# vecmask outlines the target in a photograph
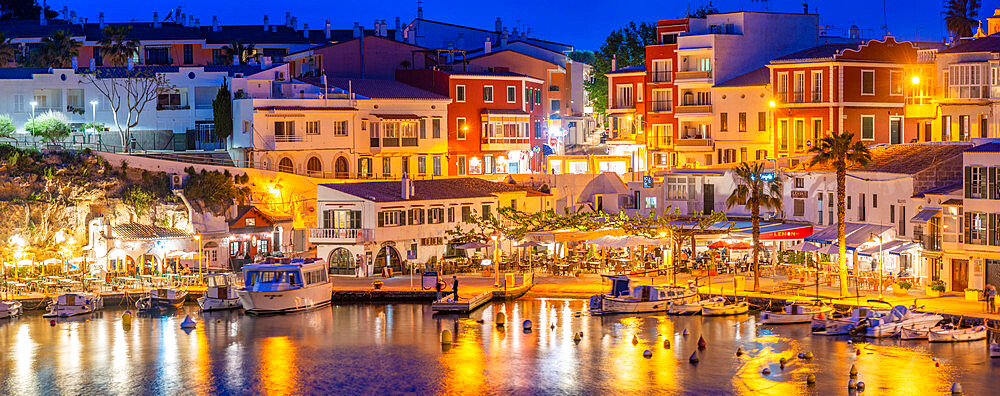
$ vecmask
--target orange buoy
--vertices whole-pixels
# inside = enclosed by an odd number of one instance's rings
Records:
[[[697,343],[699,349],[705,349],[707,345],[707,343],[703,337],[704,336],[700,336],[698,343],[698,345]]]

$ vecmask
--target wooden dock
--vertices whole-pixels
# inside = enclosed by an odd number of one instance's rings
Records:
[[[488,291],[469,298],[461,298],[455,302],[450,296],[446,296],[432,303],[432,309],[437,312],[444,313],[469,313],[495,299],[505,300],[510,299],[515,299],[524,295],[533,285],[533,274],[529,273],[522,275],[522,284],[519,286],[510,285],[501,289]]]

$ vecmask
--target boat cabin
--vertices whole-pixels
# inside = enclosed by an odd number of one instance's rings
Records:
[[[264,262],[245,265],[243,269],[245,288],[249,291],[278,291],[291,290],[327,282],[327,269],[324,261],[317,259],[277,259]]]

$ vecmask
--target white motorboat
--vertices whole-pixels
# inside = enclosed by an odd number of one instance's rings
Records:
[[[982,325],[969,328],[959,328],[951,324],[947,324],[931,328],[928,332],[928,340],[931,342],[959,342],[983,340],[987,337],[987,328]]]
[[[891,309],[889,313],[883,317],[867,318],[859,322],[859,323],[851,333],[854,334],[872,338],[882,338],[895,336],[902,328],[914,330],[929,329],[937,325],[937,323],[944,319],[941,315],[926,313],[918,313],[910,311],[906,306],[898,305]]]
[[[49,306],[49,312],[43,315],[43,317],[68,317],[78,315],[87,314],[103,308],[103,298],[100,294],[96,293],[74,292],[76,293],[68,293],[56,296]]]
[[[927,340],[928,338],[929,329],[911,328],[904,328],[899,329],[899,338],[902,340]]]
[[[256,314],[292,312],[328,305],[333,297],[326,262],[320,259],[270,259],[263,262],[243,266],[244,287],[236,290],[240,303],[247,312]]]
[[[236,292],[236,277],[232,274],[210,274],[205,276],[207,287],[203,297],[198,298],[197,302],[203,311],[222,310],[237,308],[241,307],[238,294]]]
[[[787,324],[810,323],[816,314],[827,314],[833,310],[831,306],[797,302],[786,305],[781,312],[761,312],[760,317],[760,322],[764,324]]]
[[[629,290],[630,279],[626,276],[610,276],[612,285],[611,293],[591,296],[589,306],[591,313],[595,315],[630,313],[665,312],[672,302],[686,303],[697,298],[697,287],[661,286],[641,285]]]
[[[707,306],[703,307],[701,312],[703,316],[719,316],[738,315],[747,313],[749,309],[749,304],[745,301],[744,301],[733,304],[728,304],[718,307],[713,307]]]
[[[671,303],[668,310],[668,314],[675,315],[691,315],[700,314],[705,307],[714,308],[722,307],[725,303],[725,297],[714,297],[709,299],[686,303],[678,301]]]
[[[812,319],[811,326],[813,333],[819,335],[844,335],[849,334],[863,319],[870,318],[881,317],[888,314],[888,310],[878,310],[867,307],[853,308],[849,316],[839,316],[834,312],[815,314]]]
[[[22,304],[17,301],[0,301],[0,319],[4,319],[9,318],[16,316],[21,315],[22,311]]]
[[[136,301],[136,307],[141,310],[145,310],[167,308],[179,308],[185,301],[188,293],[186,290],[174,288],[151,289],[148,295]]]

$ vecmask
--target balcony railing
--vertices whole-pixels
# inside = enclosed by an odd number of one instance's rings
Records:
[[[650,112],[669,112],[673,111],[673,100],[651,100],[647,102]]]
[[[941,251],[942,241],[941,235],[923,235],[922,240],[924,249],[930,251]]]
[[[649,77],[649,81],[655,83],[668,83],[672,81],[673,71],[650,71],[648,73]]]
[[[712,77],[712,73],[709,69],[705,71],[680,71],[676,72],[675,76],[676,80],[695,79],[709,79]]]
[[[688,105],[677,106],[674,110],[675,113],[680,114],[711,113],[712,109],[710,104],[699,104],[695,105],[694,104]]]
[[[311,141],[311,137],[306,135],[299,135],[284,134],[280,135],[274,135],[274,141],[277,143],[290,143],[307,142]]]
[[[360,229],[316,228],[309,229],[309,235],[310,241],[318,242],[339,240],[344,241],[352,241],[365,240],[368,230]]]
[[[634,109],[635,107],[635,103],[633,102],[615,102],[612,108],[615,109]]]

